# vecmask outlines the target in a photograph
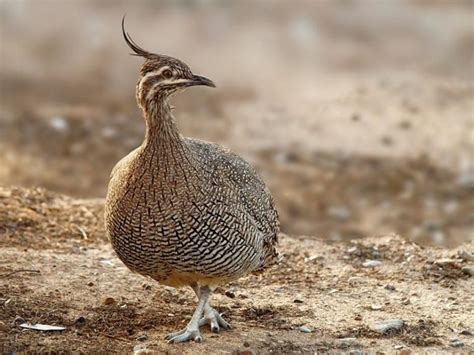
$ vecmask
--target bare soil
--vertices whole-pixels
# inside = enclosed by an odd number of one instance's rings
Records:
[[[177,353],[278,353],[371,352],[474,351],[474,308],[472,271],[474,246],[474,51],[473,0],[366,1],[362,0],[306,1],[96,1],[1,1],[0,10],[0,352],[43,352],[122,353],[143,348],[150,352]],[[148,50],[180,57],[197,73],[210,77],[217,85],[217,90],[192,89],[172,100],[182,134],[220,143],[253,163],[274,195],[285,233],[281,237],[282,263],[261,276],[250,276],[216,290],[211,302],[231,321],[235,329],[217,335],[203,329],[204,342],[168,346],[163,336],[186,325],[196,305],[191,290],[167,288],[128,271],[114,255],[103,231],[103,202],[110,171],[115,163],[142,142],[145,127],[133,95],[141,59],[129,56],[119,29],[124,12],[132,38]],[[375,321],[399,318],[405,322],[401,329],[382,335],[371,329]],[[24,322],[65,326],[63,332],[39,332],[18,327]],[[380,267],[364,267],[367,260],[381,261]]]
[[[178,124],[184,135],[217,142],[231,149],[255,165],[274,195],[285,232],[296,235],[311,235],[335,241],[396,233],[421,244],[454,247],[474,238],[474,68],[472,64],[474,49],[473,2],[464,0],[439,1],[435,0],[377,1],[371,4],[364,0],[306,1],[236,1],[225,4],[209,1],[113,1],[3,1],[0,9],[0,186],[39,186],[74,197],[104,197],[111,169],[115,163],[142,142],[145,127],[133,94],[142,59],[130,56],[121,36],[120,20],[127,12],[127,27],[135,40],[147,49],[181,58],[197,73],[210,77],[217,85],[217,89],[194,88],[172,99]]]
[[[211,303],[233,323],[233,330],[215,334],[203,328],[204,343],[168,345],[164,339],[166,334],[184,326],[194,310],[195,301],[191,290],[168,288],[130,272],[115,256],[105,237],[102,225],[102,199],[80,200],[49,192],[43,189],[1,188],[0,193],[0,347],[3,353],[24,351],[37,352],[128,352],[142,348],[148,351],[179,354],[216,353],[299,353],[357,351],[435,351],[474,351],[474,306],[472,298],[473,278],[465,270],[474,263],[466,253],[474,251],[474,243],[465,244],[455,249],[423,247],[396,235],[345,242],[330,242],[312,237],[281,235],[281,248],[284,258],[280,265],[259,276],[252,275],[216,290]],[[375,321],[401,318],[404,322],[402,329],[382,335],[371,329]],[[43,332],[22,329],[18,326],[23,322],[65,326],[66,330],[59,332]],[[379,260],[381,265],[374,268],[364,267],[365,260]],[[460,348],[453,348],[453,339],[458,339],[465,345]],[[300,326],[305,326],[312,332],[304,333]]]

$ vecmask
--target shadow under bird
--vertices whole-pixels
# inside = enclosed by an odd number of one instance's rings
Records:
[[[208,303],[213,288],[253,272],[258,272],[279,261],[276,248],[279,225],[278,215],[270,192],[252,167],[236,154],[216,144],[181,136],[168,101],[172,95],[186,88],[199,85],[216,87],[211,80],[199,75],[195,75],[185,63],[169,56],[150,53],[137,45],[126,31],[122,19],[122,30],[126,42],[136,55],[145,58],[136,87],[136,98],[145,118],[146,132],[143,143],[116,164],[111,174],[105,206],[105,218],[106,230],[116,253],[123,263],[133,271],[153,279],[162,284],[175,287],[190,286],[194,291],[198,299],[197,307],[190,321],[185,328],[168,336],[169,342],[201,341],[200,326],[209,324],[213,332],[230,328],[230,324]]]

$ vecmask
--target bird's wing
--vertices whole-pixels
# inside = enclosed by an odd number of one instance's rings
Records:
[[[271,248],[276,244],[279,231],[279,220],[277,211],[275,207],[274,201],[268,189],[253,167],[247,162],[236,154],[216,144],[194,139],[187,139],[187,144],[189,144],[198,155],[205,156],[205,160],[209,161],[209,167],[212,167],[212,180],[218,184],[225,184],[227,188],[234,192],[233,194],[237,199],[236,203],[243,208],[252,220],[254,220],[258,229],[264,236],[265,243]]]

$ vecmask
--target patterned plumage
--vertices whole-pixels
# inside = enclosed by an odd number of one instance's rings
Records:
[[[249,273],[259,271],[277,261],[276,243],[279,230],[278,215],[271,195],[263,182],[252,167],[237,155],[213,143],[182,137],[179,133],[168,102],[170,95],[189,86],[200,85],[215,86],[209,79],[193,74],[187,65],[174,58],[150,53],[140,48],[124,31],[125,39],[134,52],[146,59],[136,89],[138,105],[143,109],[146,125],[146,134],[143,144],[120,161],[112,170],[105,210],[106,228],[114,249],[119,257],[131,270],[171,286],[192,286],[199,300],[198,307],[186,329],[170,336],[172,342],[192,340],[201,341],[198,326],[209,322],[213,331],[230,327],[207,302],[212,287],[236,279]]]

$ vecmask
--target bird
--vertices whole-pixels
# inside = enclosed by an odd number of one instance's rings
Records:
[[[191,287],[199,300],[191,319],[185,328],[166,337],[169,343],[179,343],[189,341],[202,342],[200,327],[208,324],[212,332],[231,329],[231,325],[209,304],[210,294],[218,287],[252,273],[260,273],[279,262],[278,239],[280,224],[274,200],[268,188],[252,166],[241,157],[218,144],[182,136],[179,131],[170,101],[173,95],[193,86],[205,86],[215,88],[214,82],[203,76],[194,74],[188,65],[176,58],[147,51],[140,47],[125,29],[125,15],[122,20],[122,34],[133,55],[144,59],[136,87],[136,100],[143,114],[146,128],[142,144],[119,161],[111,171],[105,206],[105,228],[113,249],[118,257],[131,271],[155,280],[160,284],[177,288]]]

